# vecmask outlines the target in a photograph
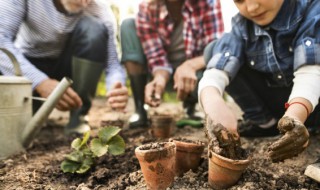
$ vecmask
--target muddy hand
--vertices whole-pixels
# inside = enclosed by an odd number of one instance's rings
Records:
[[[154,81],[148,83],[145,89],[145,103],[146,103],[152,107],[158,107],[161,103],[161,95],[162,90],[160,86]]]
[[[284,134],[281,138],[272,144],[268,147],[268,154],[272,161],[275,162],[282,161],[285,159],[290,158],[297,155],[303,151],[308,145],[309,139],[309,135],[308,131],[304,125],[304,124],[297,120],[286,116],[282,118],[281,118],[278,123],[278,128],[282,134]]]
[[[151,102],[152,100],[153,104],[158,105],[160,105],[161,101],[161,97],[156,93],[156,83],[154,83],[154,85],[151,95]]]
[[[206,124],[206,133],[209,139],[210,145],[209,143],[209,148],[213,150],[213,148],[215,148],[214,152],[220,153],[224,152],[223,154],[229,158],[233,158],[231,159],[237,158],[237,154],[236,152],[237,148],[241,146],[240,137],[235,134],[231,133],[223,126],[220,123],[216,124],[207,116],[205,126]],[[219,146],[215,145],[219,144]]]

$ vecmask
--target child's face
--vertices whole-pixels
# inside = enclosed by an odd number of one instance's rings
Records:
[[[234,0],[234,2],[238,9],[241,15],[261,26],[264,26],[270,24],[274,19],[278,13],[284,1],[285,0]]]
[[[82,11],[84,10],[82,9],[85,9],[92,0],[61,0],[61,3],[64,7],[67,12],[74,14],[78,13]]]

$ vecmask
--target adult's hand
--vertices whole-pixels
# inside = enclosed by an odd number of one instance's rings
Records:
[[[120,82],[116,82],[113,86],[109,91],[107,94],[108,102],[111,107],[116,110],[123,111],[125,108],[127,104],[128,98],[128,90],[126,86],[122,85],[122,83]]]
[[[70,87],[69,86],[57,103],[56,106],[57,109],[63,111],[67,111],[73,109],[78,108],[82,106],[82,101],[78,94]],[[57,80],[53,79],[46,79],[38,85],[35,89],[36,91],[41,97],[46,98],[50,95],[57,86],[59,83]]]
[[[303,151],[308,145],[309,141],[309,135],[308,131],[304,125],[304,124],[299,121],[299,120],[286,116],[284,116],[279,120],[278,124],[278,128],[282,134],[284,134],[281,138],[269,146],[268,150],[268,154],[273,162],[283,161],[285,159],[290,158],[297,155]]]
[[[166,84],[169,79],[169,72],[163,70],[159,70],[154,73],[154,77],[152,81],[147,84],[145,88],[145,103],[146,103],[152,107],[156,107],[160,105],[162,96],[163,92],[164,94]]]
[[[174,88],[177,92],[177,98],[181,100],[183,100],[195,89],[197,82],[196,69],[194,68],[186,61],[178,67],[177,68],[174,75]]]

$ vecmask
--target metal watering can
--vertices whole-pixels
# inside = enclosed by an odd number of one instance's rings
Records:
[[[4,52],[11,60],[14,66],[16,76],[0,76],[0,160],[22,151],[29,146],[34,137],[40,129],[42,124],[47,118],[64,92],[72,84],[72,80],[64,77],[58,85],[32,118],[32,90],[31,81],[22,76],[18,62],[12,53],[6,49],[0,48],[0,51]]]

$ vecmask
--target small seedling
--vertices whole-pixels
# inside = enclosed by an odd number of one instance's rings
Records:
[[[119,155],[124,153],[125,149],[125,143],[123,139],[118,133],[122,130],[118,127],[111,126],[105,127],[100,129],[98,133],[98,137],[91,140],[89,144],[88,143],[90,136],[90,131],[84,134],[83,138],[77,138],[72,141],[71,146],[74,151],[67,155],[66,154],[65,160],[61,164],[61,168],[64,173],[77,173],[81,174],[87,172],[91,167],[94,163],[95,159],[109,153],[113,155]]]

